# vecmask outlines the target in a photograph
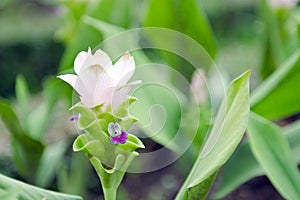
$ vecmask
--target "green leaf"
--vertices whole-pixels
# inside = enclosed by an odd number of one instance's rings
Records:
[[[209,190],[212,182],[212,176],[217,173],[220,168],[229,158],[236,148],[242,138],[242,137],[247,125],[249,110],[249,80],[250,72],[248,71],[233,81],[228,87],[225,98],[223,101],[211,131],[200,153],[198,158],[185,182],[175,200],[183,200],[193,196],[195,199],[193,192],[197,192],[191,188],[202,186],[201,189],[201,195],[196,198],[200,199],[205,199],[207,192],[203,189],[204,185],[207,191]],[[187,192],[188,190],[193,193]]]
[[[71,158],[69,163],[62,163],[63,167],[59,170],[57,179],[57,183],[59,190],[66,193],[78,195],[82,195],[85,194],[86,185],[89,181],[89,177],[86,173],[91,171],[91,166],[86,157],[86,156],[80,153],[71,153]]]
[[[295,163],[300,163],[300,153],[299,155],[300,149],[300,133],[299,135],[300,129],[300,120],[297,120],[297,121],[284,127],[283,129],[284,133],[288,139],[289,145],[291,146],[293,154],[294,160],[297,162]]]
[[[293,159],[291,151],[287,140],[278,126],[269,121],[254,113],[251,113],[249,121],[248,130],[247,128],[249,137],[251,150],[258,161],[263,168],[266,174],[272,183],[285,199],[300,199],[300,175],[296,164]]]
[[[269,119],[275,119],[282,118],[298,113],[300,110],[300,104],[296,103],[300,101],[300,93],[296,91],[300,86],[300,50],[299,50],[292,56],[277,70],[267,79],[255,89],[251,97],[251,107],[253,111]]]
[[[13,158],[18,169],[21,174],[25,177],[29,178],[33,178],[37,168],[41,156],[44,149],[44,145],[39,141],[32,139],[23,129],[13,109],[9,103],[3,100],[0,100],[0,115],[4,123],[8,129],[11,137],[11,141],[13,150]]]
[[[180,116],[181,112],[180,105],[185,101],[181,99],[177,99],[179,96],[174,95],[175,88],[171,88],[171,92],[165,89],[166,85],[162,86],[157,84],[152,84],[141,88],[135,92],[135,96],[141,100],[134,103],[130,108],[130,112],[140,120],[137,122],[144,132],[155,141],[168,148],[175,152],[182,152],[182,147],[181,143],[185,142],[185,137],[179,137],[175,140],[177,133],[179,129],[179,123],[173,123],[180,121]],[[172,87],[168,86],[168,89]]]
[[[51,117],[56,104],[59,93],[58,94],[59,86],[59,80],[55,78],[50,78],[45,81],[43,89],[44,89],[43,94],[43,102],[42,102],[27,116],[28,128],[27,130],[34,139],[40,140],[44,137],[46,127]]]
[[[218,187],[217,191],[213,195],[213,199],[220,199],[227,195],[236,188],[240,185],[253,178],[259,176],[264,175],[264,171],[255,158],[250,150],[249,141],[247,140],[242,144],[228,161],[223,168],[218,181]],[[287,138],[292,150],[294,160],[296,163],[300,163],[300,133],[299,135],[300,129],[300,120],[299,120],[289,125],[284,127],[282,130]],[[238,171],[240,173],[235,173]]]
[[[64,158],[64,154],[68,145],[65,141],[61,141],[56,143],[48,145],[45,149],[42,155],[37,171],[36,179],[35,181],[36,185],[37,185],[41,187],[48,187],[55,175],[61,167],[62,163],[61,162]]]
[[[267,0],[261,0],[260,3],[260,13],[263,25],[264,25],[264,37],[262,38],[261,39],[264,44],[264,50],[262,59],[261,73],[263,77],[264,78],[268,77],[270,74],[278,68],[280,63],[283,61],[284,55],[283,41],[282,41],[279,24],[275,14],[274,9],[271,8],[270,5]]]
[[[27,119],[29,112],[28,108],[29,106],[29,99],[30,95],[27,84],[25,79],[22,75],[18,75],[16,79],[16,98],[17,102],[20,107],[22,114],[23,117],[21,118],[24,119],[20,122],[22,123],[24,128],[27,130],[28,122],[27,123],[28,117]]]
[[[36,187],[32,186],[16,180],[7,177],[0,174],[0,190],[2,190],[6,191],[10,194],[10,191],[17,191],[18,197],[18,199],[31,200],[51,199],[52,200],[82,200],[82,198],[78,196],[69,195],[61,193],[51,191]]]
[[[213,195],[212,199],[220,199],[227,195],[236,188],[240,185],[244,183],[254,177],[263,175],[264,171],[258,163],[255,158],[252,154],[248,142],[247,142],[239,146],[235,152],[222,169],[220,173],[220,177],[218,179],[218,187],[217,191]]]
[[[176,0],[178,1],[170,0],[163,0],[165,1],[157,0],[151,0],[149,4],[149,9],[145,19],[144,25],[148,27],[161,27],[170,29],[178,31],[189,36],[201,44],[211,57],[214,57],[216,52],[216,43],[214,39],[212,31],[204,12],[200,9],[195,0]],[[183,41],[173,41],[175,46],[176,44],[182,48],[185,44],[179,43]],[[158,41],[163,43],[168,41]]]
[[[17,190],[9,189],[11,190],[5,191],[0,188],[0,199],[3,200],[14,200],[18,199],[19,195],[19,191]]]

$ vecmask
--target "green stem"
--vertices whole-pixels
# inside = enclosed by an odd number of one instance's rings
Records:
[[[124,173],[115,171],[114,173],[109,173],[103,168],[101,162],[96,158],[91,156],[90,161],[96,171],[96,172],[101,183],[104,195],[104,199],[107,200],[116,200],[116,198],[117,190],[122,180]]]
[[[115,187],[106,188],[104,185],[102,187],[104,195],[104,199],[107,200],[116,200],[117,188]]]

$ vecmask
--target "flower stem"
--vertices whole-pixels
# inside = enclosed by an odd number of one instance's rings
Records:
[[[116,200],[117,188],[115,187],[106,188],[104,185],[102,188],[103,189],[104,197],[105,200]]]
[[[124,172],[119,172],[115,171],[114,173],[108,173],[103,167],[101,163],[97,158],[93,157],[91,157],[90,160],[94,168],[95,169],[101,183],[103,192],[104,194],[104,199],[107,200],[116,200],[117,190],[121,182],[124,175]]]

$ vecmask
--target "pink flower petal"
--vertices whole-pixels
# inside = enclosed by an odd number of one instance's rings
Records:
[[[117,63],[109,68],[108,67],[107,73],[112,77],[113,77],[116,82],[116,85],[123,85],[127,83],[130,78],[131,78],[135,71],[135,63],[133,57],[127,51],[117,62]]]

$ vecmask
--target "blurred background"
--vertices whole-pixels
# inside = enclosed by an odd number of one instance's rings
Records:
[[[73,66],[73,61],[77,53],[90,47],[94,48],[107,37],[107,32],[117,30],[125,30],[140,27],[163,27],[179,31],[193,38],[204,47],[222,72],[224,80],[230,80],[248,69],[253,71],[251,86],[253,88],[265,79],[299,48],[300,28],[300,8],[295,0],[225,0],[221,1],[215,0],[89,0],[1,0],[0,5],[0,96],[7,101],[18,118],[21,127],[35,142],[29,142],[19,148],[42,148],[44,153],[37,156],[24,158],[37,162],[36,170],[28,171],[28,163],[15,164],[17,152],[11,145],[11,140],[18,140],[10,133],[15,131],[0,122],[0,173],[43,187],[68,193],[83,195],[87,199],[95,199],[101,192],[97,178],[85,156],[70,152],[72,143],[77,134],[73,123],[68,121],[70,114],[67,109],[71,106],[71,91],[70,87],[55,79],[56,74],[68,72]],[[193,162],[193,158],[187,154],[174,164],[155,172],[140,174],[127,174],[119,192],[120,199],[147,199],[151,200],[172,199],[181,185]],[[265,177],[259,177],[246,183],[222,198],[229,199],[282,199]],[[144,139],[149,151],[163,147],[156,141]],[[87,20],[86,16],[99,20],[103,25],[100,31],[94,23]],[[190,80],[193,70],[177,68]],[[47,165],[48,160],[55,164]],[[150,51],[149,57],[155,57]]]

